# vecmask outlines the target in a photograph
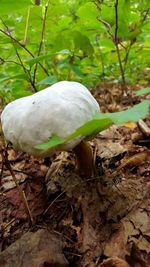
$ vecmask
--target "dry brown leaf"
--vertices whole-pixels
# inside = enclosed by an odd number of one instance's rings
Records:
[[[126,159],[123,159],[123,161],[119,167],[118,166],[118,170],[119,170],[126,167],[131,166],[129,167],[138,166],[141,164],[143,164],[143,162],[148,160],[150,159],[150,155],[149,151],[146,150],[146,151],[141,152],[134,155]]]
[[[61,239],[58,239],[54,234],[50,234],[47,230],[41,229],[34,233],[29,232],[24,235],[20,239],[10,246],[7,249],[0,253],[0,266],[7,267],[14,267],[18,266],[25,267],[30,267],[51,266],[55,266],[68,267],[68,263],[64,256],[62,252],[62,243]]]
[[[16,187],[16,185],[11,175],[10,175],[8,176],[7,176],[2,179],[2,188],[3,192],[5,192]],[[15,175],[16,179],[19,184],[25,181],[26,178],[27,180],[27,175],[23,173],[19,173]]]
[[[129,264],[125,261],[120,258],[116,257],[112,258],[110,258],[103,261],[100,265],[100,267],[129,267]]]
[[[95,141],[97,149],[97,155],[101,157],[102,158],[109,159],[123,153],[127,151],[127,149],[124,145],[123,147],[119,142],[115,142],[112,140],[104,140],[96,139]]]

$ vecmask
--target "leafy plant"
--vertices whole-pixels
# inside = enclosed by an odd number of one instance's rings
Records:
[[[148,115],[150,106],[150,100],[146,100],[139,104],[138,104],[131,108],[127,110],[119,112],[111,113],[104,113],[106,114],[101,113],[97,113],[94,118],[77,129],[65,139],[63,139],[60,137],[55,135],[51,137],[49,141],[43,144],[40,144],[35,147],[38,149],[47,149],[58,146],[59,145],[67,142],[77,137],[81,136],[88,140],[92,139],[95,135],[104,130],[110,127],[113,123],[118,124],[124,124],[131,121],[136,122],[140,119],[144,118]]]
[[[125,87],[127,82],[134,82],[139,81],[143,83],[146,76],[146,69],[149,65],[148,55],[150,40],[149,28],[150,24],[149,17],[149,11],[150,5],[148,0],[133,1],[125,0],[119,0],[104,1],[98,0],[90,1],[72,0],[74,1],[56,0],[45,0],[37,2],[32,0],[20,0],[19,2],[10,0],[1,0],[0,11],[0,47],[1,51],[0,62],[0,95],[5,103],[16,98],[33,93],[44,88],[44,87],[57,81],[66,79],[79,81],[90,87],[93,86],[102,79],[121,81]]]

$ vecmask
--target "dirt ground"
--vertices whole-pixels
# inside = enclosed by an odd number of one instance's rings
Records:
[[[99,134],[91,143],[94,153],[95,173],[91,179],[84,179],[79,177],[75,168],[75,159],[72,152],[63,152],[43,160],[38,160],[21,152],[14,151],[12,147],[8,146],[7,151],[1,148],[0,165],[0,249],[0,267],[54,267],[69,267],[146,267],[150,266],[150,117],[143,121],[136,124],[131,122],[121,126],[113,126],[106,131]],[[100,104],[102,112],[115,112],[129,107],[133,104],[139,103],[142,99],[149,98],[149,96],[136,97],[134,93],[140,86],[128,87],[129,95],[121,94],[119,86],[107,83],[103,83],[91,92]],[[21,194],[25,195],[26,203],[22,203]],[[15,186],[14,179],[16,179],[20,189]]]

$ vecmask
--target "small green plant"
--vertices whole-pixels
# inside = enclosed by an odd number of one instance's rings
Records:
[[[144,100],[144,101],[136,105],[129,109],[120,112],[110,113],[97,113],[94,117],[94,118],[77,129],[70,135],[67,138],[63,139],[58,136],[54,135],[47,143],[37,145],[36,148],[39,149],[47,149],[58,146],[59,145],[67,142],[79,136],[84,136],[85,140],[91,140],[95,135],[104,130],[108,128],[113,124],[117,124],[119,125],[124,124],[128,122],[136,122],[140,119],[144,119],[149,113],[150,104],[150,100]]]
[[[14,99],[29,95],[46,87],[60,80],[73,80],[81,82],[89,87],[92,87],[102,80],[107,80],[121,81],[123,85],[138,82],[145,83],[146,69],[149,65],[148,55],[150,42],[149,27],[150,26],[149,15],[150,5],[148,0],[132,1],[126,0],[96,1],[81,1],[77,0],[69,1],[55,0],[39,1],[38,6],[35,0],[24,0],[13,2],[10,0],[1,0],[0,9],[0,47],[1,51],[0,60],[0,95],[3,99],[3,102],[8,102]]]

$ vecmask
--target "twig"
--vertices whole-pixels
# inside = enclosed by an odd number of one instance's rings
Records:
[[[29,208],[28,204],[24,191],[23,192],[19,185],[16,178],[15,174],[9,162],[8,157],[7,149],[6,148],[2,154],[3,162],[4,162],[6,167],[9,171],[18,190],[18,192],[20,196],[20,198],[24,206],[25,211],[27,215],[29,222],[32,226],[33,223],[33,218],[31,214],[30,208]]]
[[[26,25],[25,30],[24,39],[23,42],[25,46],[27,39],[27,35],[29,23],[30,12],[30,8],[29,6],[26,20]]]
[[[112,30],[112,29],[109,23],[101,18],[101,0],[96,0],[98,1],[94,1],[94,2],[97,7],[99,14],[97,18],[99,22],[103,23],[104,26],[108,29],[108,33],[109,33],[111,37],[113,37]]]
[[[141,22],[143,25],[144,22],[147,18],[148,14],[150,10],[150,8],[149,8],[143,12],[145,12],[145,13],[142,17]]]
[[[131,40],[130,43],[128,47],[124,49],[126,49],[126,54],[124,60],[124,68],[123,69],[124,73],[125,73],[128,60],[130,51],[133,43],[132,42]]]
[[[13,46],[17,56],[20,62],[20,64],[23,69],[25,74],[27,74],[28,78],[28,80],[31,84],[34,90],[34,92],[37,92],[37,90],[35,86],[35,84],[32,79],[30,71],[26,68],[17,49],[15,45],[15,43],[16,42],[12,41]],[[10,36],[11,36],[11,33],[8,27],[5,23],[1,17],[1,20],[3,24],[6,28]]]
[[[99,44],[99,36],[100,35],[96,34],[96,41],[98,49],[100,55],[102,68],[102,75],[103,81],[105,76],[104,66],[104,62],[101,50]]]
[[[6,167],[9,171],[12,177],[14,182],[15,182],[17,188],[20,196],[20,198],[24,206],[24,208],[28,218],[30,224],[33,224],[33,220],[30,209],[29,208],[28,203],[26,197],[24,193],[20,187],[18,183],[14,172],[10,164],[8,159],[8,155],[7,148],[5,140],[2,129],[1,122],[0,124],[0,129],[2,141],[2,145],[0,149],[0,150],[2,157],[2,164],[5,164]]]
[[[50,1],[51,0],[49,0],[46,2],[45,9],[43,18],[43,22],[41,34],[41,38],[40,42],[37,56],[40,56],[41,52],[44,39],[45,29],[46,23],[46,19],[49,5]],[[36,79],[36,75],[38,63],[35,64],[35,65],[33,77],[33,81],[35,84]]]
[[[1,32],[8,37],[13,41],[19,45],[23,49],[33,58],[35,58],[35,57],[31,52],[29,49],[27,49],[25,45],[20,42],[16,39],[10,34],[1,29],[0,28],[0,32]],[[43,70],[46,74],[48,77],[49,75],[49,74],[46,68],[39,62],[38,63]]]
[[[120,52],[118,42],[118,35],[117,37],[118,29],[118,0],[116,0],[114,7],[115,7],[115,31],[114,40],[116,48],[116,50],[118,58],[119,65],[122,79],[123,88],[126,92],[127,93],[126,83],[125,79],[125,75],[124,70],[122,64]]]
[[[12,63],[17,65],[22,66],[21,64],[15,61],[11,60],[5,60],[1,57],[0,56],[1,64],[6,63]]]
[[[107,29],[109,34],[111,37],[115,45],[116,49],[116,51],[118,59],[120,71],[121,72],[122,82],[123,88],[126,92],[127,93],[126,83],[125,78],[125,74],[122,63],[121,58],[119,47],[118,36],[117,37],[118,29],[118,0],[116,0],[115,5],[115,32],[113,35],[113,31],[110,24],[101,18],[101,1],[99,0],[98,1],[94,1],[94,2],[98,9],[99,13],[99,15],[97,19],[102,23],[104,24]]]
[[[50,204],[46,209],[43,214],[44,215],[47,213],[50,208],[56,201],[57,200],[66,192],[64,191],[60,193]]]

